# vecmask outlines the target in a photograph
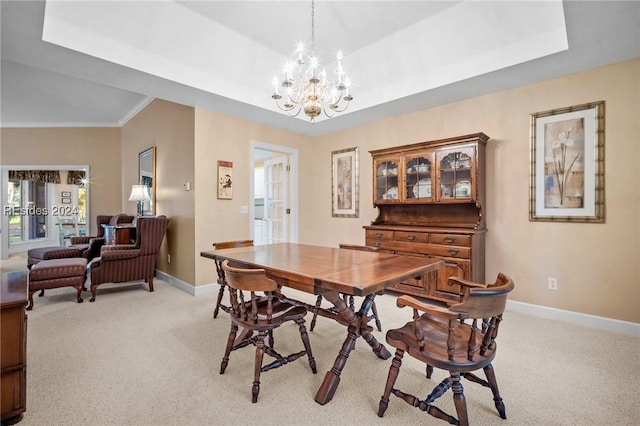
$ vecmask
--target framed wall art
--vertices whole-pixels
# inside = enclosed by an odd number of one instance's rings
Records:
[[[228,161],[218,161],[218,188],[217,199],[232,199],[232,191],[233,163]]]
[[[331,186],[332,206],[332,217],[346,217],[357,218],[359,209],[358,202],[358,152],[357,147],[332,152],[331,156],[332,172]]]
[[[530,126],[530,221],[586,222],[599,223],[604,222],[605,205],[604,182],[604,157],[605,105],[604,101],[600,101],[531,114]]]

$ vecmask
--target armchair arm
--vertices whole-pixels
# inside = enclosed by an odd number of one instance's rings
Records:
[[[120,250],[103,250],[100,257],[102,262],[116,260],[129,259],[141,256],[140,255],[140,249],[122,249]]]
[[[426,303],[407,295],[399,296],[396,301],[397,306],[401,308],[407,306],[424,313],[428,315],[448,319],[463,319],[467,317],[466,313],[462,312],[454,312],[445,307]]]
[[[458,285],[460,286],[460,293],[459,293],[461,300],[464,300],[470,293],[472,289],[477,288],[486,288],[487,286],[486,284],[474,282],[457,277],[451,276],[453,277],[449,277],[447,283],[449,286]]]
[[[88,236],[71,236],[69,240],[71,245],[78,244],[89,244],[91,239],[94,237]]]
[[[110,251],[129,250],[133,250],[139,248],[135,245],[131,244],[117,244],[115,245],[109,245],[103,246],[101,251],[102,253]]]
[[[481,288],[486,288],[487,284],[473,282],[468,280],[463,279],[459,277],[458,277],[453,276],[448,278],[448,285],[452,286],[456,284],[464,287]]]

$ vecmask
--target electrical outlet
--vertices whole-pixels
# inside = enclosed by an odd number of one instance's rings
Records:
[[[557,278],[553,277],[549,277],[548,280],[548,288],[551,290],[557,290],[558,283]]]
[[[171,263],[171,254],[168,253],[167,256],[167,263]]]

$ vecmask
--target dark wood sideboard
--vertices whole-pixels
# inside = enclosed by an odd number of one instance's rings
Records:
[[[27,304],[27,271],[3,273],[1,277],[1,300],[0,313],[1,341],[0,350],[1,384],[0,388],[1,400],[1,416],[2,424],[13,424],[21,420],[22,416],[26,409],[26,369],[27,317],[25,309]]]
[[[478,282],[485,282],[485,247],[486,219],[483,209],[485,202],[485,148],[489,137],[482,133],[370,151],[373,161],[373,201],[380,214],[369,226],[365,226],[366,245],[394,253],[442,259],[446,263],[443,268],[416,279],[407,280],[394,286],[391,290],[422,297],[449,302],[459,301],[459,286],[448,286],[448,277],[455,276]]]

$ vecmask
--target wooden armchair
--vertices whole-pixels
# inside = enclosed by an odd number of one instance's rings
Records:
[[[162,243],[166,230],[168,221],[165,215],[155,217],[140,217],[136,219],[136,244],[128,245],[106,245],[102,247],[100,256],[92,260],[89,266],[90,270],[92,297],[89,302],[94,302],[98,285],[108,282],[118,283],[144,279],[149,284],[149,291],[153,292],[153,280],[158,252]]]
[[[256,404],[260,388],[260,373],[288,364],[306,354],[308,358],[308,363],[314,375],[317,371],[315,360],[312,354],[311,347],[304,323],[304,317],[307,312],[306,308],[278,298],[278,286],[275,281],[267,277],[264,269],[244,269],[232,266],[227,259],[222,264],[229,289],[231,327],[219,373],[223,375],[228,365],[230,353],[235,350],[253,344],[256,348],[255,355],[254,378],[252,389],[252,402]],[[297,324],[304,347],[302,351],[285,356],[278,353],[273,346],[273,330],[288,321],[292,321]],[[264,353],[276,359],[268,365],[263,365]],[[242,335],[237,339],[238,329],[242,328]],[[269,337],[269,344],[264,343],[267,336]]]
[[[407,306],[413,308],[413,320],[401,328],[387,331],[386,341],[397,349],[390,368],[384,392],[379,405],[378,416],[382,417],[388,406],[391,393],[413,406],[451,424],[468,425],[469,423],[461,377],[491,389],[495,406],[501,418],[506,419],[505,407],[499,392],[494,370],[491,364],[496,355],[498,330],[506,304],[508,294],[514,287],[512,280],[500,272],[495,283],[489,285],[479,284],[453,277],[449,279],[449,284],[462,285],[464,297],[461,302],[447,307],[431,305],[409,296],[400,296],[397,300],[397,306],[401,308]],[[432,392],[423,400],[394,388],[405,352],[426,364],[427,378],[431,378],[434,367],[449,371],[449,377],[433,388]],[[458,418],[453,417],[434,405],[435,400],[452,388],[454,403]],[[479,369],[484,369],[486,381],[472,373]]]
[[[93,236],[70,236],[70,247],[76,248],[80,250],[83,257],[90,261],[94,258],[100,255],[100,251],[105,242],[103,224],[114,225],[125,223],[132,223],[135,217],[122,213],[114,215],[98,215],[96,219],[97,223],[97,235]]]
[[[220,287],[215,308],[212,316],[216,319],[220,309],[226,312],[229,312],[229,307],[222,304],[222,300],[226,283],[224,270],[222,268],[222,262],[218,260],[215,260],[216,269],[218,278],[217,281]],[[214,249],[221,249],[253,246],[253,240],[234,240],[232,241],[226,241],[213,243]]]
[[[377,247],[347,244],[338,244],[341,249],[359,250],[362,251],[378,252]],[[374,300],[371,306],[372,315],[368,316],[369,320],[374,320],[378,331],[382,331],[381,322],[379,318],[376,305]],[[315,327],[318,314],[317,313],[317,309],[321,308],[323,297],[318,294],[315,305],[316,310],[314,313],[310,325],[310,330],[313,331]],[[343,294],[343,299],[346,304],[348,304],[352,311],[355,311],[355,305],[354,296]]]

